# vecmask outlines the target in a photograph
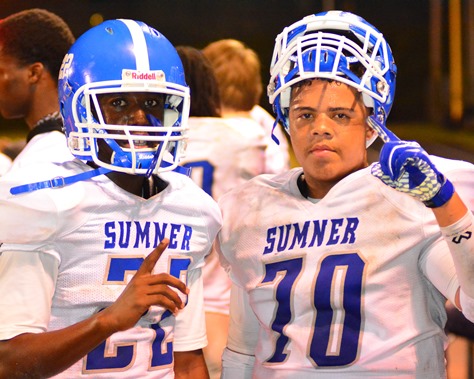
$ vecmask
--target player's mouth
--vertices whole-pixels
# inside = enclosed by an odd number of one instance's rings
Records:
[[[328,146],[326,145],[313,145],[309,151],[310,154],[313,155],[320,156],[329,154],[334,152],[334,150]]]
[[[140,136],[148,136],[148,134],[138,134],[130,133],[132,134],[131,138],[127,139],[118,139],[116,140],[119,145],[123,148],[127,149],[131,149],[131,143],[135,149],[147,149],[154,148],[158,145],[158,141],[151,141],[144,139],[140,139]]]
[[[149,147],[150,143],[150,142],[145,141],[141,140],[134,140],[133,143],[135,148],[139,149],[143,149]]]
[[[135,149],[144,149],[155,148],[158,144],[158,143],[153,141],[133,140],[133,145]],[[127,141],[122,141],[121,146],[121,147],[129,149],[131,148],[131,144]]]

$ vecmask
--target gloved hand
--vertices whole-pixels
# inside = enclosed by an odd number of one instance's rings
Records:
[[[373,117],[369,116],[368,121],[369,125],[375,130],[385,143],[381,149],[379,162],[373,165],[372,170],[372,174],[387,185],[401,192],[403,192],[421,201],[428,207],[432,208],[441,206],[447,202],[452,196],[454,192],[454,188],[452,184],[444,175],[439,172],[431,161],[428,154],[417,142],[405,141],[400,140],[395,134],[382,125]]]

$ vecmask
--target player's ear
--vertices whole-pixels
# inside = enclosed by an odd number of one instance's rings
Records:
[[[28,78],[31,83],[37,83],[40,79],[45,69],[44,65],[40,62],[36,62],[29,65],[28,70]]]
[[[366,145],[370,145],[376,138],[376,131],[372,128],[368,122],[366,122]],[[369,107],[366,107],[365,109],[367,113],[367,118],[371,116],[373,113],[373,109]]]
[[[373,139],[376,133],[374,129],[372,128],[367,124],[366,125],[366,141],[369,141]]]

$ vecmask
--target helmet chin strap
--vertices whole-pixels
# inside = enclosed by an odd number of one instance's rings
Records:
[[[146,177],[148,178],[152,175],[158,160],[158,158],[160,155],[163,147],[163,143],[160,143],[154,154],[152,161],[151,161],[146,173]]]
[[[92,178],[99,175],[105,174],[114,171],[108,168],[100,167],[99,168],[75,175],[67,177],[56,177],[49,180],[33,183],[12,187],[9,192],[14,195],[25,193],[48,188],[61,188],[74,183]],[[116,166],[121,167],[132,167],[131,153],[124,152],[114,139],[106,138],[104,139],[113,151],[111,158],[111,163]],[[154,153],[147,152],[143,153],[137,152],[138,155],[142,154],[153,155],[149,163],[148,167],[142,167],[147,169],[146,176],[147,178],[152,175],[164,145],[161,142]],[[189,177],[191,173],[191,168],[178,166],[171,170]],[[148,119],[153,126],[162,126],[159,120],[151,115],[147,115]],[[162,160],[160,164],[161,167],[167,167],[172,166],[172,163]]]
[[[132,167],[132,157],[130,152],[123,151],[116,141],[112,139],[105,139],[105,140],[109,146],[113,151],[110,159],[110,163],[115,166],[120,167]],[[151,169],[154,160],[156,162],[155,154],[150,152],[144,152],[142,153],[138,151],[136,154],[139,168],[144,168]],[[149,160],[152,154],[154,155],[150,162],[150,165],[140,165],[141,161],[139,161],[140,156],[143,156],[143,162],[148,163],[145,159]]]
[[[39,182],[31,183],[13,187],[9,190],[12,195],[18,195],[43,189],[51,188],[55,189],[60,188],[82,181],[90,179],[94,177],[112,172],[112,170],[100,166],[99,168],[67,177],[56,177],[49,180]],[[191,173],[191,168],[180,166],[178,166],[172,170],[176,172],[189,177]],[[162,161],[161,167],[166,167],[171,166],[170,162]],[[149,170],[150,174],[153,172]]]
[[[93,177],[111,172],[111,170],[106,168],[101,167],[96,169],[84,172],[79,174],[66,177],[56,177],[49,180],[33,183],[12,187],[9,192],[13,195],[18,195],[24,193],[31,192],[42,189],[51,188],[61,188],[75,183],[81,181],[89,179]]]
[[[106,138],[104,140],[109,146],[113,151],[111,156],[110,159],[110,163],[114,165],[114,166],[123,167],[131,167],[132,162],[128,154],[122,150],[116,141],[112,139]]]
[[[274,132],[276,127],[277,127],[279,120],[280,119],[276,118],[272,127],[272,131],[271,136],[272,140],[278,145],[280,145],[280,142],[276,136]]]
[[[131,162],[129,154],[125,153],[119,148],[118,151],[111,146],[113,148],[114,152],[111,159],[111,163],[117,166],[124,167],[131,167]],[[153,158],[151,160],[147,169],[147,171],[144,175],[148,178],[152,175],[156,167],[158,159],[164,146],[162,142],[153,154]],[[177,166],[172,170],[183,175],[190,177],[191,173],[191,167]],[[172,164],[162,159],[159,166],[165,168],[171,166]],[[115,140],[110,140],[112,144],[118,145]],[[139,154],[145,154],[150,155],[150,152],[144,153],[138,153]],[[145,166],[140,168],[146,168]]]
[[[105,140],[109,146],[113,151],[110,159],[110,163],[115,166],[122,167],[132,167],[132,157],[130,152],[126,152],[120,147],[116,141],[112,139],[106,138]],[[139,168],[147,168],[146,176],[149,177],[152,175],[162,148],[162,144],[160,144],[154,153],[148,151],[142,153],[138,151],[136,154]],[[140,156],[142,156],[144,160],[139,160]],[[153,157],[150,159],[151,155]]]

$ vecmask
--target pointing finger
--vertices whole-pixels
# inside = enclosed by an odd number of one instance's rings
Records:
[[[167,247],[169,243],[169,239],[164,238],[156,247],[145,259],[138,270],[136,275],[146,274],[144,273],[151,274],[158,260]]]

